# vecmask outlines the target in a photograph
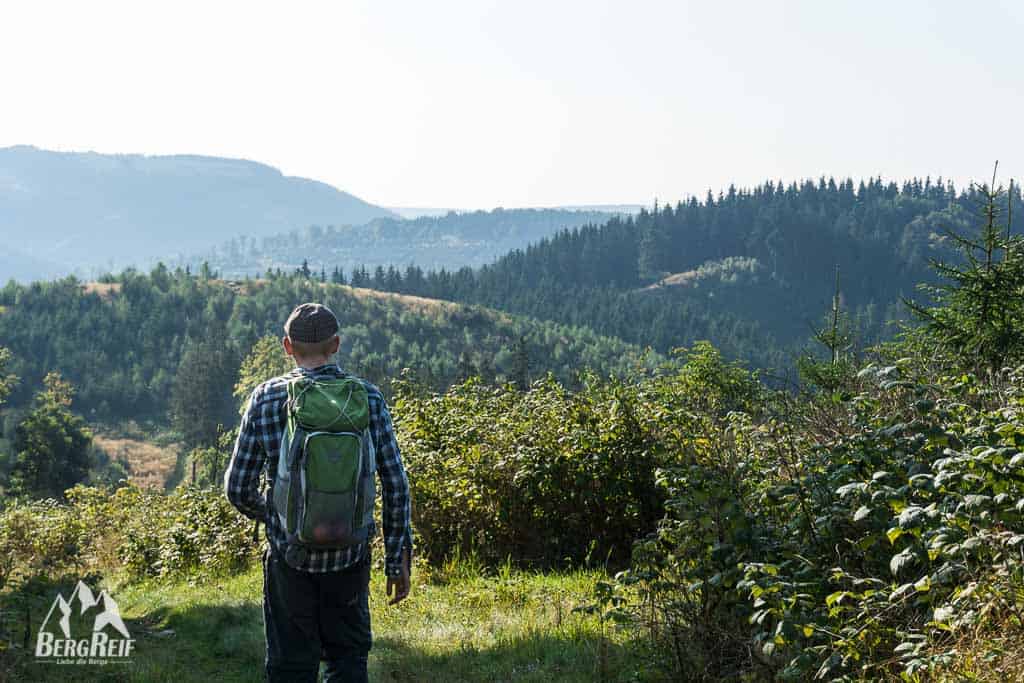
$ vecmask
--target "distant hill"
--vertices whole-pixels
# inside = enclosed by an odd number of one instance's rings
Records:
[[[158,259],[197,252],[240,234],[266,236],[313,224],[360,224],[394,214],[321,182],[283,175],[279,170],[253,161],[186,155],[156,156],[53,152],[26,146],[0,148],[0,254],[0,283],[12,277],[24,280],[49,277],[64,271],[87,275],[101,269],[116,269],[129,264],[145,266]]]
[[[261,275],[269,269],[294,270],[306,260],[313,271],[318,272],[324,267],[329,274],[336,266],[348,273],[358,265],[368,268],[415,265],[422,268],[455,270],[465,266],[481,266],[514,249],[519,249],[566,229],[601,224],[613,217],[628,214],[602,211],[552,209],[498,209],[490,211],[450,212],[442,216],[424,215],[412,220],[381,218],[362,226],[312,226],[269,237],[240,236],[184,261],[193,267],[204,261],[226,276]]]

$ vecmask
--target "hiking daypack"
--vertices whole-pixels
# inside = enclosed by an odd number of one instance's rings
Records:
[[[281,445],[272,490],[273,508],[287,537],[286,562],[297,569],[304,562],[310,549],[332,549],[345,548],[366,541],[372,525],[375,499],[375,452],[369,430],[369,409],[367,391],[362,381],[352,376],[317,378],[299,376],[287,381],[287,422]]]

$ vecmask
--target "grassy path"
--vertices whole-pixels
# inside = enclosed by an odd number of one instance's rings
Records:
[[[597,619],[571,611],[585,600],[599,575],[592,573],[541,574],[506,571],[486,578],[458,568],[450,577],[415,577],[412,597],[397,608],[386,606],[382,572],[376,572],[370,590],[375,640],[370,659],[371,681],[469,681],[629,681],[644,678],[637,669],[642,664],[615,633],[603,639]],[[259,566],[242,575],[208,583],[154,583],[122,588],[113,592],[137,645],[131,664],[103,667],[36,665],[22,654],[6,672],[10,680],[49,681],[231,682],[261,680],[264,652],[261,601],[263,576]]]

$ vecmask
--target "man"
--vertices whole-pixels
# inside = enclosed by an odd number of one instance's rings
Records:
[[[333,313],[324,305],[309,303],[296,307],[285,324],[284,350],[298,366],[287,374],[266,381],[254,390],[244,413],[225,480],[226,496],[244,515],[265,524],[269,548],[264,557],[264,616],[266,640],[266,675],[268,681],[316,681],[321,658],[326,661],[325,680],[332,682],[367,682],[367,656],[372,643],[368,599],[371,527],[367,542],[340,549],[309,549],[286,561],[287,533],[259,489],[259,475],[266,465],[269,478],[274,476],[287,420],[288,383],[301,375],[312,379],[334,379],[346,376],[338,365],[329,361],[339,348],[338,323]],[[410,593],[411,532],[409,488],[388,408],[378,388],[364,381],[369,407],[369,430],[383,494],[383,526],[388,603],[397,604]]]

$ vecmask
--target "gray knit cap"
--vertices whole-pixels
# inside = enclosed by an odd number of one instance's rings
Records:
[[[337,318],[328,307],[315,303],[305,303],[296,307],[291,313],[284,326],[285,333],[293,341],[308,343],[316,343],[324,341],[335,335],[339,328]]]

